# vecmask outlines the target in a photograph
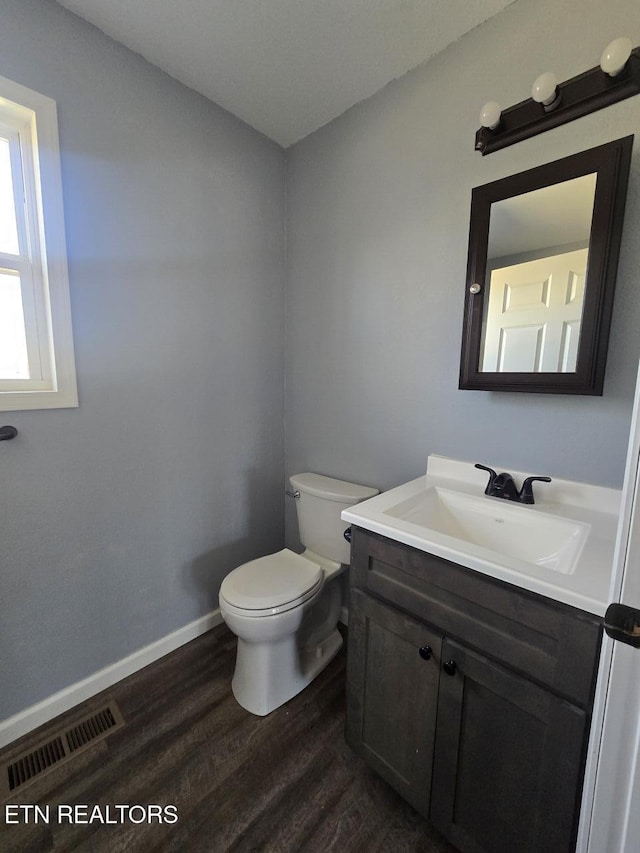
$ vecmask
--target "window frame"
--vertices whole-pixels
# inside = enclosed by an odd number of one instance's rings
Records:
[[[77,407],[78,401],[72,331],[62,193],[62,184],[56,102],[50,98],[0,76],[0,126],[9,133],[19,249],[19,254],[0,253],[0,270],[20,275],[30,372],[30,379],[0,379],[0,411]],[[20,169],[20,179],[14,174],[17,165]]]

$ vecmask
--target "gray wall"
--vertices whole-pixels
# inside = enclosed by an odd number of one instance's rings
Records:
[[[0,422],[17,426],[18,440],[0,444],[0,720],[216,608],[219,581],[237,563],[283,546],[283,297],[284,154],[282,149],[58,6],[45,0],[2,0],[0,7],[0,74],[55,98],[58,104],[71,294],[80,400],[80,409],[0,414]]]
[[[640,258],[640,96],[482,158],[473,148],[482,103],[493,98],[507,107],[529,97],[532,81],[544,70],[554,70],[561,82],[596,65],[607,41],[624,34],[640,44],[637,0],[564,0],[521,0],[470,33],[429,63],[412,72],[290,149],[287,164],[287,246],[288,284],[286,318],[286,465],[288,475],[306,469],[387,489],[424,473],[427,455],[434,453],[611,486],[621,486],[640,343],[640,298],[637,293]],[[636,134],[604,395],[600,398],[465,391],[457,390],[471,193],[476,186],[632,133]],[[296,542],[294,515],[288,510],[288,541]]]

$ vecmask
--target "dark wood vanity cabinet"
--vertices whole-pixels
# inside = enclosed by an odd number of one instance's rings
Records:
[[[464,853],[565,853],[574,849],[586,748],[601,639],[601,619],[358,528],[353,528],[348,666],[347,740],[353,749]]]

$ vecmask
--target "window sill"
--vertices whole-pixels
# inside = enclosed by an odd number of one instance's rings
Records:
[[[0,412],[68,408],[79,407],[77,393],[73,389],[66,392],[60,390],[56,391],[44,391],[0,392]]]

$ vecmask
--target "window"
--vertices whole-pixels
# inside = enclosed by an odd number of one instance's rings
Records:
[[[71,407],[77,404],[63,215],[59,149],[55,101],[0,76],[0,411]]]

